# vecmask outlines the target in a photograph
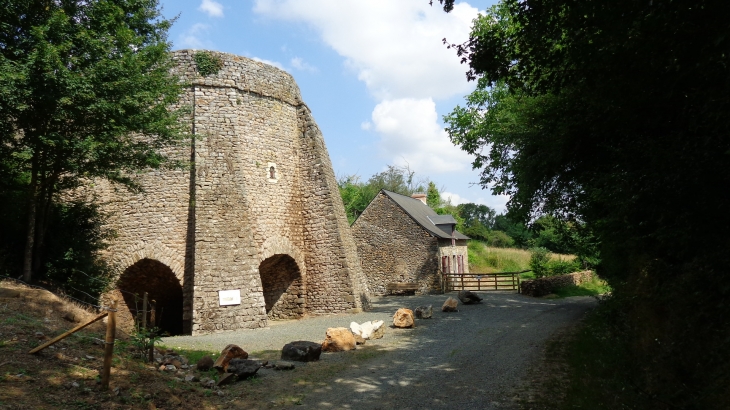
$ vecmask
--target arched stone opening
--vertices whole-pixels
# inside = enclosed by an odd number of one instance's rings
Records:
[[[271,319],[290,319],[302,317],[306,310],[306,297],[301,272],[296,262],[291,256],[284,254],[276,254],[264,260],[259,267],[267,316]]]
[[[155,302],[155,308],[154,319],[150,313],[147,319],[148,326],[154,325],[164,333],[171,335],[178,335],[183,334],[183,292],[181,284],[171,269],[166,265],[156,260],[145,258],[128,267],[120,277],[117,283],[129,312],[134,318],[138,317],[137,313],[142,311],[142,295],[148,291],[148,299]]]

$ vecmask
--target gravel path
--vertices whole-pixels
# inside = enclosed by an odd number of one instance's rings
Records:
[[[480,305],[460,305],[457,313],[444,313],[439,310],[447,295],[409,296],[395,296],[375,298],[372,311],[355,314],[315,317],[297,321],[272,322],[269,328],[193,337],[189,336],[168,338],[163,341],[166,346],[173,347],[218,350],[231,342],[250,352],[280,350],[283,345],[294,340],[322,341],[327,327],[348,327],[351,321],[383,320],[390,326],[393,313],[400,307],[414,308],[421,305],[434,305],[434,319],[418,320],[416,329],[387,329],[384,337],[365,344],[388,351],[351,367],[339,375],[326,387],[313,390],[302,400],[303,408],[362,409],[421,409],[444,408],[475,409],[503,409],[511,407],[512,399],[509,391],[525,378],[528,365],[539,356],[544,342],[557,330],[577,322],[585,312],[596,305],[596,300],[590,297],[544,300],[513,294],[482,293],[484,300]],[[343,354],[322,354],[322,360],[341,360]]]

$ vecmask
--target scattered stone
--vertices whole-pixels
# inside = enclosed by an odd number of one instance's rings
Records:
[[[353,334],[349,329],[342,327],[337,328],[328,328],[326,332],[326,338],[322,345],[322,351],[329,352],[336,352],[352,350],[356,349],[356,342]]]
[[[378,321],[373,321],[372,323],[373,327],[373,331],[370,336],[369,339],[371,340],[375,339],[379,339],[383,337],[385,332],[386,326],[384,326],[384,321],[380,320]]]
[[[88,360],[94,360],[97,358],[91,355],[85,355],[85,358]]]
[[[463,290],[459,291],[458,296],[459,300],[464,304],[480,303],[483,299],[475,293],[471,291],[467,290]]]
[[[169,363],[177,368],[182,368],[183,365],[181,361],[177,359],[174,359],[169,362]]]
[[[166,367],[166,365],[160,365],[158,369],[160,371],[164,371]]]
[[[428,319],[432,318],[433,310],[432,304],[427,306],[420,306],[415,309],[414,313],[416,318],[421,319]]]
[[[393,320],[394,327],[399,328],[411,328],[415,327],[415,324],[413,312],[410,309],[402,308],[395,313]]]
[[[71,385],[73,388],[77,388],[80,387],[80,384],[74,381],[74,382],[71,383]]]
[[[194,382],[198,382],[199,380],[199,378],[197,376],[193,375],[188,375],[184,377],[185,382],[191,383]]]
[[[213,359],[209,356],[204,356],[198,361],[196,365],[196,369],[200,371],[207,371],[211,369],[213,367],[214,363]]]
[[[350,329],[355,336],[359,335],[365,340],[381,338],[383,334],[382,330],[378,338],[373,335],[383,328],[384,321],[370,321],[359,324],[356,322],[351,322]]]
[[[295,341],[285,345],[282,349],[281,359],[291,361],[310,362],[319,360],[322,350],[322,345],[318,343],[307,341]]]
[[[226,372],[235,374],[239,379],[243,379],[251,377],[255,375],[258,370],[262,367],[262,362],[257,360],[241,359],[232,359],[228,364]]]
[[[442,311],[445,312],[458,312],[458,302],[455,298],[449,297],[444,303],[442,307]]]
[[[218,390],[216,394],[220,397],[224,396],[225,394],[225,392],[221,390]]]
[[[221,386],[227,384],[232,383],[237,380],[237,376],[233,373],[223,373],[217,382],[213,381],[213,386]]]
[[[200,383],[202,387],[207,388],[213,388],[216,384],[215,380],[208,378],[207,377],[202,379]]]
[[[248,359],[248,353],[238,346],[234,344],[228,344],[223,350],[221,354],[216,361],[213,366],[220,373],[224,373],[226,370],[229,362],[233,359]]]
[[[274,369],[277,370],[292,370],[295,368],[295,364],[287,361],[280,361],[274,364]]]
[[[16,298],[20,297],[20,292],[10,289],[4,288],[0,288],[0,298]]]
[[[169,372],[173,372],[177,371],[177,367],[174,365],[170,364],[168,365],[164,365],[164,370]]]
[[[361,335],[353,333],[354,338],[357,345],[363,345],[366,343],[366,339],[364,339]]]

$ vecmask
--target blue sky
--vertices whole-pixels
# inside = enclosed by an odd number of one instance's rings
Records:
[[[169,33],[174,49],[208,49],[241,55],[274,65],[292,74],[324,135],[335,173],[340,177],[356,174],[365,180],[390,165],[407,165],[420,177],[434,181],[454,203],[469,202],[484,203],[502,212],[508,197],[495,197],[474,183],[478,181],[478,171],[471,170],[471,158],[450,143],[443,129],[442,116],[450,112],[475,87],[465,79],[466,66],[460,64],[454,52],[441,44],[441,38],[460,43],[467,39],[472,19],[496,0],[474,0],[459,3],[448,15],[435,3],[433,7],[423,0],[162,0],[163,14],[168,18],[179,16]]]

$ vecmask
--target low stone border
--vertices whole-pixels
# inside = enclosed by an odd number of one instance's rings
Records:
[[[563,287],[574,285],[576,286],[589,281],[593,278],[593,271],[587,270],[568,274],[542,278],[538,279],[523,281],[520,286],[522,294],[535,297],[540,297],[552,293],[556,289]]]

